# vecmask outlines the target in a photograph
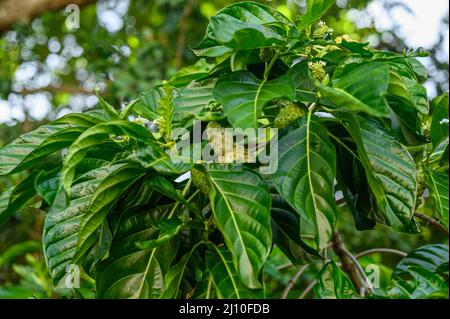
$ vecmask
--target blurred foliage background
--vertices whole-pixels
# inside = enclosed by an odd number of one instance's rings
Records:
[[[62,7],[55,10],[44,10],[34,17],[5,26],[0,23],[0,147],[23,133],[29,131],[45,122],[71,112],[78,112],[95,107],[98,102],[95,92],[96,87],[109,102],[121,105],[145,92],[163,79],[169,78],[178,68],[195,62],[196,58],[189,48],[198,43],[203,36],[209,18],[221,8],[237,1],[229,0],[108,0],[104,1],[80,1],[80,27],[74,30],[68,29],[66,23],[69,13]],[[54,293],[41,251],[40,237],[44,215],[37,207],[17,213],[12,220],[0,226],[0,297],[41,298],[61,297],[65,294]],[[408,39],[401,30],[399,17],[415,14],[406,1],[386,0],[339,0],[325,18],[326,23],[333,28],[335,37],[346,33],[355,40],[366,41],[376,48],[401,52],[410,49]],[[375,230],[356,234],[349,214],[344,209],[339,217],[340,229],[347,247],[354,253],[376,247],[389,247],[408,252],[424,243],[443,241],[442,236],[426,230],[417,236],[397,234],[380,226]],[[423,61],[429,69],[430,77],[427,87],[431,98],[448,90],[448,13],[443,16],[431,38],[436,40],[426,48],[432,55]],[[296,270],[279,251],[275,250],[266,269],[267,281],[275,298],[279,297]],[[293,19],[305,9],[305,0],[267,0],[262,2],[274,7]],[[374,254],[360,259],[363,266],[373,263],[382,266],[382,281],[388,279],[392,268],[398,261],[398,256]],[[298,298],[313,280],[314,268],[304,272],[296,287],[290,291],[289,297]],[[22,177],[14,176],[0,179],[0,192]],[[83,278],[85,293],[77,297],[90,297],[92,285],[88,278]],[[3,6],[9,0],[0,0],[0,13]],[[308,292],[301,297],[313,296]],[[441,0],[443,9],[449,10]],[[66,1],[66,5],[76,1]]]

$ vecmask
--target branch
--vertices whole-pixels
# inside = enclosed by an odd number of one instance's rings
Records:
[[[392,254],[397,255],[401,257],[406,257],[407,255],[408,254],[404,252],[399,250],[387,248],[373,248],[375,249],[370,249],[359,253],[356,255],[355,256],[356,259],[359,259],[367,255],[369,255],[375,253],[381,253]]]
[[[313,280],[305,289],[298,298],[299,299],[304,299],[308,294],[315,286],[317,284],[317,280]]]
[[[289,293],[293,288],[300,277],[307,268],[309,265],[310,264],[306,264],[299,268],[298,272],[290,279],[288,285],[284,290],[281,296],[281,299],[286,299]]]
[[[347,274],[355,286],[355,287],[360,294],[364,296],[367,290],[371,291],[371,287],[368,285],[368,281],[361,267],[355,257],[348,252],[343,243],[338,231],[335,231],[333,238],[333,249],[336,254],[340,259],[341,263],[341,267],[346,274]]]
[[[193,8],[196,4],[196,0],[193,0],[186,3],[182,14],[179,28],[179,32],[177,41],[175,57],[175,66],[177,69],[181,66],[183,58],[183,54],[185,49],[186,43],[186,37],[188,29],[189,16],[190,16]]]
[[[414,216],[424,221],[429,225],[433,226],[433,227],[441,232],[447,236],[449,236],[449,231],[441,224],[436,220],[430,217],[417,212],[415,212]]]
[[[54,94],[60,93],[79,94],[95,94],[95,92],[93,91],[89,92],[85,90],[79,86],[73,85],[74,86],[68,85],[62,85],[64,86],[56,87],[50,86],[36,89],[17,91],[19,92],[13,92],[21,95],[25,95],[38,93],[47,92]]]
[[[56,11],[64,8],[71,3],[80,6],[84,6],[95,1],[96,0],[35,0],[29,1],[7,0],[0,0],[0,32],[7,30],[12,24],[20,22],[25,23],[29,23],[32,19],[37,17],[47,11]]]

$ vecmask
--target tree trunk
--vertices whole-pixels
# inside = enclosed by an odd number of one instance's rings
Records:
[[[11,25],[18,22],[29,23],[34,18],[39,16],[46,11],[64,10],[67,5],[72,4],[83,6],[96,1],[94,0],[0,0],[0,32],[2,32],[9,29]]]

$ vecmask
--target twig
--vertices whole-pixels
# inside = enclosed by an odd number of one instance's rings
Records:
[[[288,284],[284,290],[281,296],[281,299],[286,299],[289,293],[293,288],[300,277],[307,268],[309,265],[310,264],[306,264],[299,268],[298,272],[290,279]]]
[[[177,69],[181,66],[183,58],[183,54],[185,49],[187,30],[188,32],[188,23],[189,19],[188,19],[192,12],[193,7],[196,3],[196,0],[187,1],[184,8],[180,21],[181,20],[179,28],[179,32],[177,41],[175,57],[175,66]]]
[[[305,289],[298,298],[299,299],[304,299],[308,294],[315,286],[317,284],[317,280],[313,280]]]
[[[415,212],[414,216],[424,221],[429,225],[433,226],[433,227],[441,232],[447,236],[449,236],[449,231],[441,224],[436,220],[430,217],[417,212]]]
[[[359,253],[354,256],[356,257],[354,258],[359,259],[367,255],[369,255],[375,253],[381,253],[392,254],[397,255],[403,257],[407,256],[407,253],[404,252],[399,250],[387,248],[373,248],[375,249],[370,249]]]

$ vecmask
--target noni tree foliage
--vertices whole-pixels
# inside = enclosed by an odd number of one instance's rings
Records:
[[[46,215],[42,239],[46,264],[56,286],[64,283],[69,265],[78,265],[95,283],[96,297],[101,298],[262,298],[267,295],[263,271],[270,253],[276,246],[295,265],[319,264],[323,267],[316,275],[315,295],[322,298],[380,297],[403,298],[448,297],[448,245],[430,244],[410,253],[398,265],[386,290],[371,286],[357,261],[343,246],[336,225],[343,211],[338,208],[346,205],[361,236],[381,223],[390,227],[390,231],[417,234],[427,225],[419,223],[423,218],[445,234],[448,229],[448,93],[430,102],[423,84],[428,72],[416,58],[428,54],[421,51],[396,53],[375,50],[346,36],[337,36],[319,19],[335,1],[329,0],[309,0],[306,13],[293,21],[268,6],[253,2],[240,2],[225,8],[212,17],[203,40],[192,49],[199,58],[197,63],[180,70],[174,77],[149,90],[121,109],[100,98],[101,108],[78,114],[70,114],[23,135],[0,150],[0,175],[27,172],[27,177],[0,197],[0,223],[6,220],[37,196]],[[238,129],[245,132],[260,132],[257,136],[247,135],[240,141],[232,141],[230,150],[220,146]],[[216,155],[213,161],[195,157],[196,152],[204,153],[207,148]],[[269,166],[262,155],[274,154]],[[185,135],[207,137],[196,142]],[[251,144],[258,145],[256,153]]]

